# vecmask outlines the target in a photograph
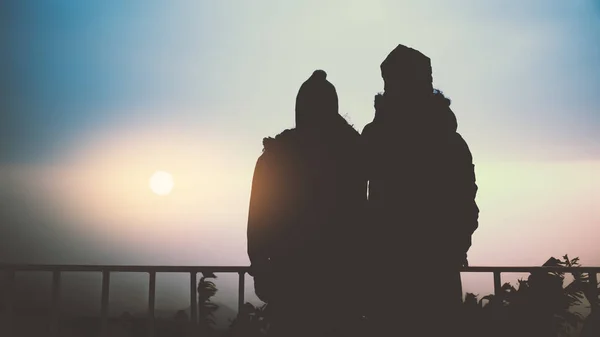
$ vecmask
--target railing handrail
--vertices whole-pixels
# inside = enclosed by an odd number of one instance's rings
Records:
[[[551,266],[469,266],[461,269],[462,272],[490,272],[513,273],[524,273],[542,271],[550,271],[571,273],[573,272],[594,273],[600,273],[600,267],[596,266],[567,267]]]
[[[155,272],[159,273],[164,272],[171,273],[175,272],[188,273],[196,272],[199,273],[238,273],[242,272],[246,273],[250,270],[250,266],[180,266],[158,265],[105,265],[53,264],[4,264],[0,263],[0,270],[5,271],[45,271],[49,272],[53,271],[68,272],[101,272],[105,271],[112,272]],[[461,268],[460,272],[490,272],[513,273],[526,273],[540,271],[550,271],[572,273],[572,272],[595,273],[600,273],[600,266],[563,267],[545,266],[471,266]],[[433,269],[441,269],[441,268],[434,266]]]
[[[73,265],[66,264],[64,265],[56,264],[0,264],[0,271],[41,271],[50,272],[54,271],[67,272],[102,272],[106,271],[111,272],[140,272],[175,273],[179,272],[184,273],[206,273],[210,272],[217,273],[233,273],[248,272],[250,268],[246,266],[172,266],[164,265],[160,266],[150,265]]]

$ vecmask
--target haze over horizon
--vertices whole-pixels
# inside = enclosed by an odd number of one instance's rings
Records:
[[[600,7],[598,1],[493,1],[463,0],[450,3],[443,1],[342,0],[283,3],[279,1],[233,2],[85,1],[54,0],[50,1],[5,1],[0,4],[4,26],[0,39],[8,57],[3,62],[0,137],[0,263],[125,264],[175,265],[247,265],[245,229],[252,172],[263,140],[293,126],[295,94],[314,69],[324,69],[339,94],[340,112],[360,131],[373,117],[373,96],[384,88],[378,65],[399,42],[417,49],[432,58],[434,85],[450,97],[460,128],[473,153],[479,190],[480,223],[469,256],[470,265],[540,265],[551,256],[579,256],[583,265],[600,265],[600,137],[600,95]],[[151,175],[160,169],[173,175],[175,185],[170,195],[158,196],[148,186]],[[483,294],[492,290],[492,275],[465,276],[464,290]],[[183,280],[183,293],[189,288]]]

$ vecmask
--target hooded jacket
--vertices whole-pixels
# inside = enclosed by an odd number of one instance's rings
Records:
[[[468,146],[457,130],[457,119],[450,107],[450,101],[440,92],[423,85],[430,94],[423,94],[421,99],[413,101],[395,98],[393,93],[385,92],[382,106],[373,121],[364,128],[362,136],[367,152],[367,173],[369,181],[369,208],[373,225],[372,247],[377,247],[374,254],[384,260],[411,255],[418,256],[423,263],[433,263],[455,269],[466,263],[466,254],[471,245],[471,236],[478,226],[479,210],[475,201],[477,189],[472,156]],[[409,48],[398,47],[383,63],[384,79],[394,81],[407,80],[393,74],[394,72],[409,73],[426,79],[420,82],[430,81],[431,76],[428,58],[419,62],[414,60],[425,56]],[[402,58],[411,61],[403,63]],[[405,71],[402,67],[411,68]]]
[[[286,130],[273,138],[269,137],[263,140],[263,152],[257,161],[253,177],[248,220],[248,253],[255,277],[271,273],[277,274],[302,272],[333,273],[335,266],[342,267],[345,262],[351,263],[353,258],[349,254],[354,251],[357,238],[355,234],[366,203],[366,178],[360,164],[360,134],[337,113],[337,98],[321,74],[317,74],[318,78],[311,77],[302,87],[298,95],[296,110],[297,127]]]

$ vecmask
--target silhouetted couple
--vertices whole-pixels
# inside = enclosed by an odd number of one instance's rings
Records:
[[[462,299],[460,268],[466,264],[472,234],[478,226],[478,210],[475,199],[477,189],[471,154],[466,143],[457,132],[457,122],[448,99],[432,87],[432,70],[429,58],[414,49],[399,44],[380,65],[385,85],[384,93],[375,97],[375,118],[360,134],[338,114],[338,97],[334,86],[326,80],[326,72],[318,70],[302,85],[296,99],[296,127],[263,141],[264,149],[257,162],[252,185],[248,226],[248,251],[257,296],[268,304],[271,336],[434,336],[458,334]]]

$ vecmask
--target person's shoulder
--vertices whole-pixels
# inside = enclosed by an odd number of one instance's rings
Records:
[[[471,161],[473,160],[472,154],[470,148],[465,140],[459,132],[452,132],[450,135],[450,142],[451,150],[454,155],[457,159]]]
[[[459,147],[460,148],[464,148],[468,149],[468,145],[466,141],[463,137],[458,131],[453,131],[455,132],[451,132],[450,135],[451,143],[455,146]]]
[[[375,121],[373,121],[369,123],[365,125],[365,126],[362,130],[361,135],[360,133],[361,138],[365,139],[369,139],[373,138],[373,136],[377,134],[381,131],[379,127],[379,123]]]
[[[360,133],[355,129],[354,125],[349,122],[346,118],[338,114],[334,122],[330,127],[332,134],[336,136],[349,137],[359,137]]]
[[[354,126],[346,122],[346,123],[341,126],[342,135],[347,139],[350,140],[356,140],[360,139],[360,133],[354,127]]]
[[[372,122],[368,123],[364,126],[362,130],[361,135],[367,135],[372,132],[372,131],[375,127],[375,123],[373,120]]]
[[[275,136],[263,138],[262,143],[263,147],[262,151],[257,160],[256,165],[256,170],[263,170],[269,166],[272,170],[273,167],[278,167],[280,163],[285,162],[287,157],[289,159],[290,153],[294,152],[296,147],[294,144],[298,143],[298,132],[294,129],[286,129]]]
[[[297,129],[293,128],[291,129],[287,129],[273,137],[265,137],[262,142],[263,146],[263,154],[269,152],[267,153],[277,152],[278,150],[288,148],[292,144],[296,142],[298,138],[298,134]]]

